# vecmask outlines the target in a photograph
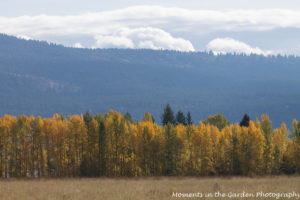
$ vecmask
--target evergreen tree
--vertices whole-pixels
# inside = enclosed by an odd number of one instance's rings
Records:
[[[187,124],[186,121],[186,117],[185,117],[183,112],[179,110],[177,113],[176,118],[176,124],[181,124],[186,125]]]
[[[125,121],[132,123],[133,123],[133,121],[130,113],[128,112],[127,111],[124,117]]]
[[[102,115],[100,114],[96,116],[96,119],[98,123],[99,127],[98,132],[99,130],[98,137],[99,137],[98,142],[98,153],[99,159],[98,157],[99,167],[99,175],[102,176],[106,175],[107,154],[107,135],[105,129],[105,117]]]
[[[293,130],[294,128],[293,135],[293,144],[292,142],[293,150],[293,160],[295,164],[295,168],[297,173],[300,173],[300,122],[295,119],[293,121]]]
[[[173,112],[170,105],[168,104],[167,104],[161,117],[162,121],[163,126],[164,125],[167,125],[169,123],[174,125],[175,124],[175,120]]]
[[[293,128],[294,132],[293,130],[293,135],[296,139],[297,142],[300,143],[300,123],[296,121],[298,120],[294,119],[293,122]]]
[[[243,117],[243,118],[240,123],[240,127],[241,126],[249,127],[249,124],[250,118],[246,113]]]
[[[87,126],[88,126],[92,119],[92,116],[89,112],[88,110],[84,115],[83,118],[86,125]]]
[[[186,119],[187,125],[192,125],[193,123],[192,116],[191,118],[191,113],[189,112],[188,111]]]
[[[165,131],[164,129],[165,135],[165,160],[164,158],[165,163],[164,167],[165,167],[164,171],[164,175],[175,175],[176,171],[175,153],[176,149],[175,145],[176,139],[176,133],[174,129],[174,126],[170,123],[168,123],[165,127]]]

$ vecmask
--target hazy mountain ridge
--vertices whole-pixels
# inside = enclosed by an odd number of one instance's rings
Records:
[[[251,117],[255,117],[267,111],[276,127],[283,121],[290,123],[293,118],[300,118],[300,93],[298,89],[300,82],[298,77],[300,73],[300,58],[291,56],[278,56],[266,57],[258,55],[225,55],[215,56],[211,53],[199,52],[190,52],[117,49],[81,49],[69,48],[44,42],[28,41],[5,35],[0,35],[0,114],[6,113],[16,115],[24,113],[46,116],[50,116],[55,112],[67,114],[84,112],[88,110],[94,113],[107,112],[110,108],[123,112],[129,111],[135,119],[141,118],[144,112],[151,111],[158,122],[164,105],[169,102],[175,110],[191,111],[195,122],[215,113],[222,113],[233,122],[239,121],[244,113],[249,113]]]

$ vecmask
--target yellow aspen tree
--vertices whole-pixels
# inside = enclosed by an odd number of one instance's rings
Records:
[[[201,149],[202,141],[202,135],[205,130],[205,126],[204,124],[200,122],[198,126],[196,127],[195,128],[192,140],[192,164],[193,174],[191,175],[201,175],[202,171],[201,172],[202,162],[202,153]]]
[[[235,170],[240,170],[239,174],[240,173],[244,175],[246,175],[249,173],[250,169],[251,166],[249,164],[251,157],[252,154],[250,144],[249,145],[250,141],[248,130],[248,127],[247,127],[241,126],[243,127],[235,127],[235,132],[237,139],[238,143],[237,144],[237,151],[239,164],[238,168],[235,168]],[[249,126],[252,125],[253,127],[253,122],[252,124],[250,120],[249,125]]]
[[[89,155],[88,157],[90,165],[88,170],[90,171],[90,175],[92,176],[96,176],[99,174],[99,170],[98,163],[99,163],[98,159],[99,147],[98,148],[99,142],[99,125],[95,118],[94,118],[89,122],[88,133],[88,140],[87,144]]]
[[[287,144],[287,148],[285,152],[283,153],[283,157],[281,166],[280,171],[281,172],[285,174],[292,174],[296,173],[297,167],[296,168],[297,162],[295,159],[295,156],[297,156],[296,151],[297,153],[297,149],[296,147],[294,137],[292,140],[288,140]]]
[[[5,159],[7,152],[6,153],[5,143],[8,142],[8,137],[6,135],[7,130],[6,129],[5,125],[3,123],[3,118],[0,118],[0,178],[6,178],[6,173],[5,169],[6,163],[7,161]]]
[[[130,124],[129,127],[130,134],[129,139],[130,159],[128,163],[128,165],[130,168],[130,170],[128,170],[128,174],[134,176],[138,176],[141,174],[141,170],[138,165],[138,157],[137,159],[138,145],[139,141],[138,140],[138,124]]]
[[[57,132],[57,128],[55,124],[55,120],[52,118],[45,118],[44,121],[43,129],[42,130],[45,135],[44,140],[44,144],[43,144],[45,151],[45,155],[42,156],[45,157],[46,163],[46,170],[44,174],[44,176],[55,176],[55,165],[53,157],[54,157],[54,136]]]
[[[5,134],[4,132],[5,128],[2,124],[2,118],[0,118],[0,178],[6,177],[5,176],[5,165],[6,161],[4,160],[5,154],[5,140],[6,142]]]
[[[256,127],[254,123],[250,121],[248,129],[248,138],[244,138],[247,140],[248,144],[247,159],[248,159],[249,169],[248,173],[262,174],[262,171],[264,160],[264,156],[265,140],[264,136],[260,128]]]
[[[32,136],[31,131],[30,121],[33,120],[33,117],[28,118],[26,115],[22,115],[17,118],[17,137],[18,139],[16,148],[17,152],[16,166],[17,174],[18,176],[25,177],[29,176],[30,172],[30,162],[32,154],[31,153]]]
[[[81,115],[71,115],[73,116],[69,116],[69,128],[70,136],[73,137],[71,145],[71,151],[74,157],[73,157],[72,161],[73,169],[73,175],[76,176],[80,175],[80,167],[81,163],[83,160],[84,155],[86,151],[87,131],[84,123],[83,116]]]
[[[94,176],[94,177],[99,175],[99,160],[98,162],[99,155],[98,157],[99,151],[98,147],[99,143],[99,124],[96,119],[88,112],[86,113],[85,113],[83,117],[85,124],[87,132],[87,143],[86,152],[81,163],[80,168],[80,172],[82,176],[90,176],[90,177]]]
[[[150,162],[149,164],[150,158],[150,145],[152,138],[151,129],[153,129],[153,127],[151,127],[151,123],[147,122],[139,122],[137,125],[138,130],[137,133],[138,138],[137,155],[139,168],[141,169],[141,175],[148,176],[146,175],[150,175]]]
[[[195,167],[194,162],[195,159],[194,158],[195,154],[194,149],[194,141],[193,141],[195,137],[195,132],[196,128],[194,124],[188,124],[186,127],[185,137],[184,142],[185,140],[185,155],[186,159],[185,174],[188,175],[194,175],[196,170],[193,168]]]
[[[152,124],[153,128],[153,132],[151,144],[150,148],[152,161],[151,162],[153,173],[154,176],[162,175],[162,168],[163,160],[162,162],[163,154],[163,133],[162,127],[158,126],[158,125],[154,123]]]
[[[237,151],[239,163],[240,173],[244,175],[255,174],[260,174],[262,170],[264,162],[263,163],[263,158],[265,139],[260,128],[256,126],[256,124],[252,121],[249,122],[249,127],[237,127],[236,125],[235,129],[234,134],[236,134],[238,143],[237,144]]]
[[[119,142],[120,143],[119,146],[120,146],[119,150],[120,168],[120,176],[125,176],[127,171],[127,163],[128,161],[130,156],[132,156],[128,153],[129,151],[129,135],[130,135],[128,131],[128,124],[124,118],[122,116],[122,118],[119,130],[120,130],[120,134],[121,134]]]
[[[262,173],[267,174],[271,174],[273,168],[274,160],[274,146],[272,142],[272,134],[273,136],[272,123],[270,119],[269,121],[269,116],[266,114],[264,114],[260,117],[262,118],[261,127],[262,132],[265,138],[264,155],[264,166],[263,168],[264,172]]]
[[[217,151],[215,159],[216,159],[215,164],[216,169],[218,174],[224,174],[226,175],[232,173],[232,168],[233,164],[232,157],[233,149],[232,130],[232,124],[231,126],[227,126],[223,128],[221,132],[219,133],[218,142],[215,149]]]
[[[179,158],[177,161],[177,170],[178,174],[182,175],[186,175],[185,173],[187,170],[187,168],[190,157],[188,150],[188,142],[186,138],[186,132],[187,127],[180,123],[175,127],[178,143],[181,144],[177,146],[180,146],[178,158]]]
[[[281,128],[278,128],[274,130],[274,133],[272,137],[272,143],[274,146],[274,162],[272,172],[274,174],[278,174],[280,173],[280,169],[283,164],[283,158],[285,153],[287,149],[288,142],[288,138],[289,132],[285,123],[282,123]]]
[[[220,149],[217,148],[218,146],[221,134],[221,131],[219,131],[223,129],[218,129],[220,128],[216,127],[218,126],[207,124],[206,127],[208,134],[209,136],[210,134],[212,145],[212,158],[213,158],[212,160],[214,168],[215,168],[216,164],[216,159],[220,150]],[[224,128],[226,126],[222,127]]]
[[[215,174],[213,155],[213,143],[212,138],[210,134],[210,131],[207,131],[207,127],[201,122],[200,122],[196,130],[195,135],[197,143],[193,145],[197,146],[197,152],[196,154],[198,158],[197,158],[197,162],[198,166],[200,162],[200,174],[203,175],[210,175]]]
[[[16,117],[15,117],[8,115],[4,115],[1,119],[1,136],[2,150],[1,159],[2,177],[6,178],[13,177],[14,175],[14,171],[12,171],[16,168],[13,166],[15,159],[14,151],[13,144],[14,146],[13,133],[16,122]]]
[[[292,142],[293,147],[292,147],[294,154],[293,152],[293,157],[294,163],[296,170],[297,173],[300,173],[300,122],[298,122],[295,118],[293,121],[293,138]]]
[[[119,176],[123,170],[124,166],[125,147],[122,143],[123,139],[123,137],[127,137],[129,135],[127,129],[128,131],[128,128],[126,122],[121,114],[115,111],[110,110],[106,115],[105,118],[105,131],[107,135],[107,139],[108,161],[108,166],[107,168],[109,176]]]
[[[137,128],[136,124],[130,123],[126,123],[127,125],[127,134],[125,144],[123,144],[124,152],[124,161],[123,172],[124,176],[134,176],[138,175],[136,174],[137,170],[136,171],[137,163],[136,156],[137,146],[136,148],[137,140]]]
[[[31,176],[38,177],[42,176],[44,171],[43,170],[44,163],[47,162],[44,160],[43,153],[44,147],[43,147],[44,135],[42,131],[43,123],[43,121],[41,117],[39,115],[38,117],[31,121],[31,127],[33,140],[32,138],[32,153],[31,151],[32,157],[32,161],[31,159],[32,165],[32,169]]]
[[[115,154],[116,156],[115,150],[115,146],[116,142],[115,133],[114,122],[118,120],[117,115],[118,117],[118,113],[114,111],[110,110],[105,116],[105,120],[104,124],[106,136],[106,175],[109,176],[114,176],[116,173],[116,166],[115,168],[116,161]]]
[[[36,144],[35,145],[37,149],[37,172],[36,172],[38,177],[45,176],[47,175],[47,158],[46,143],[46,139],[44,131],[44,119],[40,118],[42,117],[37,117],[32,123],[32,128],[35,136],[35,140]]]
[[[67,176],[67,171],[68,159],[67,150],[68,144],[67,140],[68,134],[69,128],[68,130],[68,125],[67,121],[64,116],[56,114],[53,117],[55,127],[55,134],[53,135],[54,151],[54,156],[53,161],[55,168],[56,174],[61,177]]]
[[[242,158],[241,153],[242,155],[242,149],[243,145],[241,145],[243,141],[242,140],[242,127],[238,124],[236,124],[231,126],[232,138],[232,156],[231,154],[232,162],[232,174],[237,175],[241,175],[242,173]]]

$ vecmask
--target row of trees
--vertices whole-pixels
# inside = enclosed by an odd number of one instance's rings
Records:
[[[219,175],[246,175],[255,174],[259,175],[276,174],[291,174],[300,172],[300,122],[294,120],[292,134],[283,122],[281,127],[273,130],[271,121],[267,115],[262,115],[261,120],[252,121],[245,119],[247,124],[229,124],[222,115],[213,116],[196,125],[185,119],[186,125],[182,123],[173,123],[167,122],[162,126],[155,123],[150,113],[145,113],[142,121],[133,122],[129,114],[124,116],[116,111],[110,111],[105,115],[92,115],[88,113],[84,115],[74,115],[67,117],[56,114],[52,118],[30,117],[23,115],[17,117],[6,115],[0,118],[0,176],[4,178],[13,177],[53,177],[98,176],[154,176],[169,175],[196,176]],[[289,137],[291,133],[294,137]],[[163,120],[168,118],[162,117]]]

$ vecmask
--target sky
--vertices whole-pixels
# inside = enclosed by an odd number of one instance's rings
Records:
[[[83,1],[73,0],[25,0],[11,0],[0,3],[0,32],[26,39],[41,40],[78,48],[137,48],[166,49],[182,51],[212,51],[217,54],[232,52],[249,54],[253,53],[265,55],[282,54],[300,55],[300,0],[226,0],[144,0],[112,0],[108,1],[96,0],[87,0]]]

